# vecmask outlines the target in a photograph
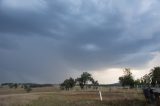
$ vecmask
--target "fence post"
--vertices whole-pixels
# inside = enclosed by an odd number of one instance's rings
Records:
[[[99,91],[100,98],[101,102],[103,100],[102,97],[101,91]]]

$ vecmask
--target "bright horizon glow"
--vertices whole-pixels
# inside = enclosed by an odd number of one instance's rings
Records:
[[[101,71],[97,71],[91,72],[91,73],[95,79],[99,81],[100,84],[109,84],[118,83],[119,81],[119,79],[118,78],[124,74],[123,70],[125,69],[119,68],[110,68],[112,69],[108,69]],[[148,73],[149,73],[149,70],[136,70],[132,69],[129,71],[131,71],[134,78],[135,79],[141,78],[143,76]]]
[[[118,83],[119,81],[119,79],[118,78],[124,74],[123,70],[125,69],[123,68],[109,68],[111,69],[97,70],[96,72],[96,70],[92,72],[91,73],[95,79],[99,81],[100,84],[109,84]],[[159,52],[154,52],[153,54],[152,52],[153,58],[153,59],[149,61],[146,65],[146,68],[140,69],[132,69],[131,67],[130,71],[131,71],[133,76],[135,80],[140,78],[144,76],[144,75],[149,73],[151,69],[159,65],[160,63],[160,58],[159,60],[160,54]]]

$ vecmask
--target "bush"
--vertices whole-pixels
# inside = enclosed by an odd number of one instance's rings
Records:
[[[25,85],[24,87],[24,91],[25,89],[28,94],[31,90],[32,91],[31,87],[29,85]]]

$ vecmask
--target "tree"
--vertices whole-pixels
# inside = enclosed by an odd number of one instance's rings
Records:
[[[134,85],[137,86],[141,85],[141,81],[142,80],[138,79],[134,81]]]
[[[16,82],[14,85],[15,90],[18,86],[18,84]]]
[[[149,73],[150,74],[146,74],[142,77],[143,81],[143,85],[145,85],[149,86],[151,83],[151,74]]]
[[[25,89],[28,94],[30,91],[32,91],[32,87],[31,89],[30,85],[24,85],[24,91]]]
[[[16,83],[8,83],[7,86],[8,84],[9,88],[15,88],[15,90],[18,86],[18,84]]]
[[[75,85],[75,80],[74,79],[70,77],[69,80],[70,89],[71,87],[72,89]]]
[[[93,79],[90,73],[86,72],[83,72],[81,76],[81,77],[76,79],[76,83],[77,81],[81,89],[84,89],[84,85],[85,87],[87,83]]]
[[[125,68],[124,73],[124,75],[120,77],[119,76],[119,80],[123,87],[126,86],[130,86],[132,88],[134,85],[134,80],[131,72],[129,68]]]
[[[91,78],[92,86],[93,84],[93,89],[98,89],[99,84],[97,80],[96,82],[93,78]]]
[[[160,67],[154,67],[151,71],[150,76],[151,74],[151,81],[152,79],[151,85],[154,86],[157,84],[158,85],[160,85]]]
[[[75,85],[75,80],[72,78],[68,78],[70,79],[66,79],[60,86],[61,90],[62,89],[68,90],[74,87]]]
[[[14,84],[12,83],[10,83],[8,84],[9,88],[13,88],[14,86]]]

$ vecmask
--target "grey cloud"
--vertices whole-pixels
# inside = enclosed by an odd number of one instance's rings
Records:
[[[71,72],[74,76],[76,72],[97,70],[98,69],[117,67],[124,67],[143,68],[148,61],[153,58],[150,53],[154,51],[159,51],[160,47],[159,42],[159,21],[158,8],[157,3],[160,3],[156,0],[153,0],[153,3],[149,1],[144,2],[144,0],[140,1],[137,0],[133,1],[124,0],[120,1],[108,1],[104,0],[100,1],[96,0],[80,0],[76,1],[72,0],[67,1],[63,0],[39,0],[41,1],[35,0],[34,4],[32,1],[26,1],[26,6],[21,2],[18,3],[12,7],[8,7],[11,5],[4,5],[1,0],[0,3],[0,56],[0,72],[2,73],[0,77],[0,82],[8,81],[39,82],[51,82],[56,83],[71,75]],[[12,3],[12,0],[7,0],[7,3]],[[22,4],[23,7],[19,6]],[[18,0],[14,1],[18,2]]]

